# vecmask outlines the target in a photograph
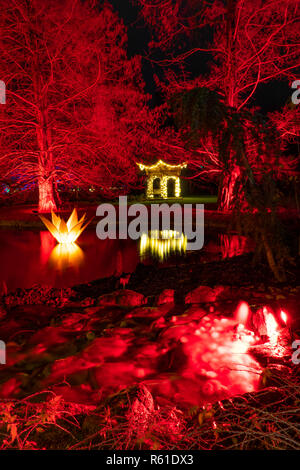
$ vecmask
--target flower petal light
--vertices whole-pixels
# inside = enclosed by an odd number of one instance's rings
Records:
[[[51,213],[52,221],[49,220],[43,216],[40,215],[41,220],[51,233],[56,240],[60,243],[73,243],[77,240],[80,235],[90,222],[91,221],[86,222],[86,214],[83,215],[79,221],[78,218],[77,211],[75,207],[67,222],[66,222],[52,211]]]

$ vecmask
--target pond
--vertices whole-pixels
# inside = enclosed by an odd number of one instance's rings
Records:
[[[119,276],[123,273],[130,273],[134,271],[138,263],[171,263],[180,256],[185,256],[185,242],[184,237],[177,240],[151,240],[150,235],[144,235],[139,241],[127,240],[99,240],[96,235],[95,230],[88,229],[81,235],[77,244],[73,244],[68,248],[64,245],[58,245],[48,230],[28,230],[0,229],[0,284],[5,285],[9,291],[18,288],[29,288],[36,284],[57,287],[67,287],[114,275]],[[233,234],[229,235],[216,235],[206,236],[203,252],[205,257],[217,259],[239,255],[249,251],[251,247],[247,239]]]

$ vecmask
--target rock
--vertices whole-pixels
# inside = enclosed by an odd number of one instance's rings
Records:
[[[81,301],[80,304],[80,305],[84,307],[93,306],[95,302],[95,299],[94,299],[90,297],[87,297]]]
[[[155,418],[155,410],[154,401],[152,396],[150,392],[146,386],[140,385],[138,396],[131,405],[130,410],[127,415],[129,431],[130,433],[134,433],[140,438],[146,433],[153,422]]]
[[[125,318],[145,318],[154,319],[165,316],[168,314],[173,307],[173,303],[167,303],[163,304],[158,307],[147,307],[147,306],[134,309],[127,314]]]
[[[281,327],[279,318],[276,319],[276,314],[269,306],[265,306],[259,309],[251,315],[250,327],[261,339],[268,340],[272,342],[284,344],[290,344],[291,340],[290,330],[286,326],[282,321],[284,327]]]
[[[82,351],[81,356],[84,360],[90,363],[90,365],[100,365],[103,361],[103,359],[111,358],[115,358],[123,356],[126,352],[130,344],[130,340],[123,338],[119,335],[111,337],[105,337],[97,338],[89,345]]]
[[[156,304],[159,306],[168,303],[174,303],[174,295],[175,291],[172,289],[164,289],[159,295],[157,299]]]
[[[200,286],[195,289],[187,294],[185,298],[185,303],[187,304],[191,304],[206,303],[215,302],[219,295],[224,291],[224,287],[222,286],[216,286],[212,288],[208,286]]]
[[[105,312],[105,306],[91,306],[93,307],[88,307],[84,309],[85,315],[88,316],[102,315],[103,317],[103,312]]]
[[[187,318],[191,321],[198,321],[202,318],[207,315],[207,311],[197,306],[196,306],[193,305],[183,312],[185,313],[184,314],[178,317],[175,317],[175,323],[182,321],[183,321],[184,317],[185,319]]]
[[[149,440],[153,440],[152,436],[154,436],[158,433],[165,437],[165,443],[167,440],[174,445],[175,442],[182,439],[185,425],[182,412],[175,407],[173,401],[167,400],[162,397],[158,397],[160,402],[161,406],[157,406],[156,403],[149,389],[144,385],[140,385],[135,399],[134,397],[129,405],[129,409],[126,416],[128,421],[128,428],[127,426],[129,436],[133,435],[137,438],[143,441]]]
[[[120,289],[108,294],[105,294],[99,297],[97,304],[102,306],[111,305],[115,305],[125,307],[134,307],[143,305],[146,303],[146,299],[143,294],[130,290],[124,289]]]

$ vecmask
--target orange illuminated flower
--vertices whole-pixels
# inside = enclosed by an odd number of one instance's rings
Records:
[[[86,214],[83,215],[79,221],[78,218],[77,211],[75,207],[72,213],[69,218],[67,222],[66,222],[52,211],[51,213],[52,221],[51,221],[40,215],[42,221],[54,237],[59,243],[74,243],[89,223],[91,221],[86,222]]]

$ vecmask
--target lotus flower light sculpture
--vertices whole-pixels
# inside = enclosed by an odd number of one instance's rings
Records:
[[[66,222],[52,211],[51,213],[52,221],[49,220],[43,216],[39,215],[42,221],[54,237],[58,242],[63,244],[70,243],[74,243],[80,235],[90,222],[91,221],[86,222],[86,214],[83,215],[79,221],[78,218],[77,211],[75,207],[72,213],[69,218],[67,222]]]

